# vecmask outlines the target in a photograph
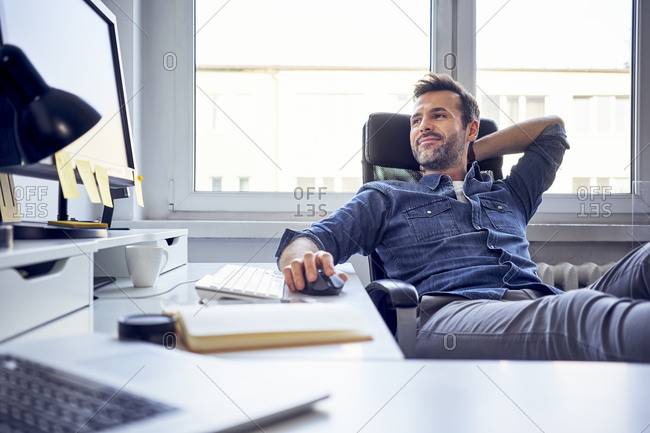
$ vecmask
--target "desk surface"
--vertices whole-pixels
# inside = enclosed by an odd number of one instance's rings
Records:
[[[115,335],[117,331],[117,321],[119,317],[134,314],[159,314],[162,310],[162,302],[172,302],[182,304],[198,304],[199,299],[194,288],[194,281],[207,274],[216,272],[221,265],[216,263],[192,263],[162,274],[154,288],[133,288],[128,279],[118,279],[115,285],[107,286],[96,291],[93,311],[95,332],[100,332]],[[288,296],[293,299],[310,298],[318,302],[343,302],[354,307],[366,321],[373,336],[373,341],[353,343],[239,352],[226,352],[215,355],[220,357],[271,358],[365,359],[395,360],[404,358],[401,351],[368,297],[352,266],[346,264],[343,270],[351,277],[344,287],[342,295],[334,297],[311,297],[292,293]],[[249,265],[271,268],[275,268],[275,264],[265,263],[255,263]],[[141,297],[167,292],[159,296],[143,299]],[[119,299],[108,299],[115,296]]]
[[[642,433],[650,430],[650,365],[589,362],[484,361],[337,361],[277,359],[220,359],[149,346],[163,357],[154,362],[163,362],[170,367],[169,375],[153,382],[145,373],[134,375],[143,365],[143,358],[123,356],[117,363],[112,346],[134,344],[112,340],[105,335],[96,334],[73,338],[73,344],[58,340],[32,345],[30,352],[38,359],[46,359],[57,350],[57,358],[69,365],[76,364],[65,359],[76,360],[81,367],[91,360],[93,368],[111,376],[119,383],[128,383],[127,389],[163,389],[168,393],[184,388],[180,383],[199,368],[202,373],[197,376],[197,392],[225,394],[233,404],[231,410],[247,412],[252,395],[286,392],[297,387],[328,392],[331,398],[318,403],[314,412],[263,428],[266,433],[328,433],[461,432],[514,433],[565,432]]]
[[[500,433],[621,432],[640,433],[650,431],[650,412],[647,407],[650,396],[650,365],[634,365],[619,363],[497,361],[409,361],[398,362],[327,363],[318,361],[271,363],[265,365],[266,372],[277,381],[278,388],[285,381],[300,379],[305,386],[329,389],[332,397],[318,404],[317,411],[304,417],[265,428],[266,433],[347,432],[435,432],[446,433],[463,432]],[[242,360],[227,366],[229,374],[249,375],[255,365],[250,361]]]
[[[136,229],[132,230],[109,230],[107,238],[82,238],[27,240],[15,240],[13,248],[0,250],[0,268],[8,268],[69,257],[79,255],[89,256],[101,249],[144,242],[152,242],[162,239],[186,235],[188,230],[176,229],[163,230],[143,229]]]

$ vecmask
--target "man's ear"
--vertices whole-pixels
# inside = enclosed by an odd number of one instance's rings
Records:
[[[466,141],[472,142],[476,140],[478,135],[479,127],[479,122],[475,120],[473,120],[467,125],[466,132]]]

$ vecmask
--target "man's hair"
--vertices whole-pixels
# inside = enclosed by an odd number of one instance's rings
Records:
[[[415,84],[413,100],[415,100],[424,94],[430,92],[447,90],[455,93],[459,95],[461,99],[461,105],[459,108],[462,113],[462,119],[463,127],[466,127],[473,120],[479,121],[480,115],[478,104],[474,96],[465,90],[463,86],[448,75],[441,74],[430,73]]]

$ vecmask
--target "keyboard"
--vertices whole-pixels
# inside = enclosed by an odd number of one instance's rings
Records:
[[[282,272],[249,266],[233,265],[228,264],[223,266],[219,271],[214,274],[207,275],[200,279],[195,285],[198,295],[203,299],[233,298],[247,300],[267,300],[278,301],[282,300],[284,293],[284,277]]]
[[[0,432],[75,432],[84,433],[97,432],[159,415],[178,409],[154,401],[47,366],[15,356],[3,354],[0,358]]]

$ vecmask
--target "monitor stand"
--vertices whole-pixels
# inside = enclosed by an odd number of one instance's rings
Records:
[[[117,228],[111,227],[114,209],[113,207],[104,206],[101,222],[107,224],[109,230],[129,230],[128,227],[121,228]],[[121,187],[119,188],[110,188],[111,198],[114,204],[117,199],[130,198],[129,189],[126,187]]]

